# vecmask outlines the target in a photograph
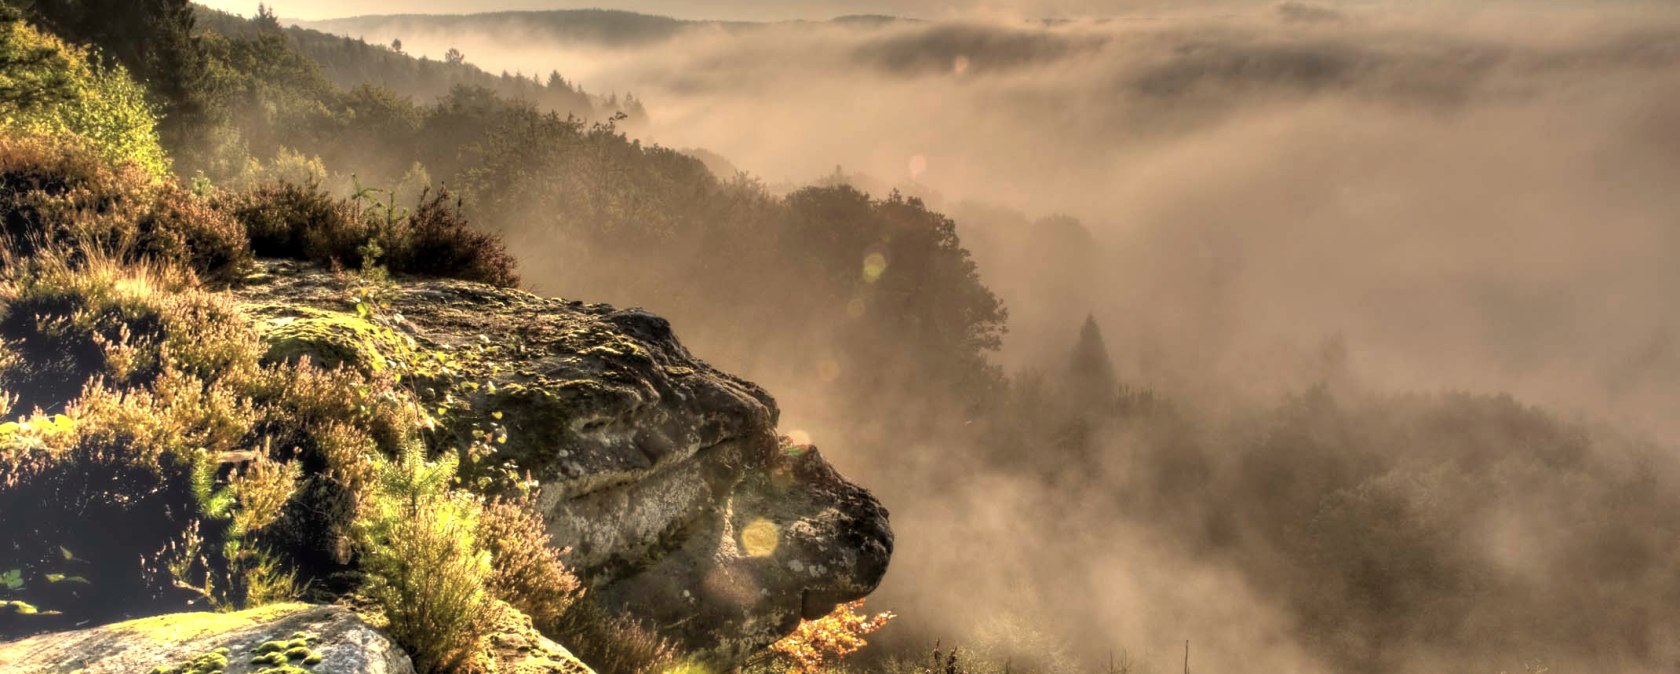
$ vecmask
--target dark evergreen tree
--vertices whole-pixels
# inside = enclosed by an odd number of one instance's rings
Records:
[[[1119,382],[1099,326],[1093,316],[1088,315],[1069,359],[1068,392],[1075,405],[1087,408],[1104,405],[1116,395]]]
[[[1071,354],[1062,388],[1061,421],[1056,432],[1055,442],[1063,453],[1070,456],[1088,458],[1094,449],[1097,430],[1108,421],[1115,409],[1119,384],[1117,376],[1099,327],[1093,316],[1087,316]]]
[[[279,21],[272,8],[269,7],[264,4],[259,3],[257,13],[252,20],[258,30],[265,32],[279,31],[281,28]]]

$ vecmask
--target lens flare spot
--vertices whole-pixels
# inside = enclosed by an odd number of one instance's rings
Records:
[[[928,160],[926,156],[918,153],[910,158],[908,164],[908,170],[912,179],[918,179],[927,172],[928,166]]]
[[[817,376],[820,381],[824,383],[831,383],[835,381],[839,378],[841,371],[841,366],[837,361],[831,358],[825,358],[817,364]]]
[[[743,529],[740,536],[742,549],[749,557],[765,557],[773,555],[779,544],[779,531],[777,526],[768,520],[761,518],[754,520]]]
[[[866,256],[863,263],[863,272],[864,280],[869,283],[873,283],[879,280],[886,270],[888,266],[888,262],[886,256],[879,252],[875,252]]]
[[[863,299],[859,298],[854,298],[847,304],[846,311],[851,318],[860,318],[864,316],[866,312],[866,305]]]

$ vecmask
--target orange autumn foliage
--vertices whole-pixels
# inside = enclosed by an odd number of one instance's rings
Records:
[[[793,633],[770,646],[770,650],[789,663],[795,671],[805,674],[816,674],[825,663],[842,659],[866,646],[865,636],[878,630],[896,616],[890,612],[878,613],[872,617],[862,613],[864,599],[838,606],[833,612],[819,619],[802,621]]]

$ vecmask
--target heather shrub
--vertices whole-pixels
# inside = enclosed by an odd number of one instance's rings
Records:
[[[789,670],[803,674],[815,674],[822,671],[828,666],[867,646],[866,636],[882,628],[896,616],[889,612],[871,616],[858,611],[863,608],[863,599],[838,606],[830,614],[814,620],[802,620],[792,633],[771,645],[769,652]]]
[[[0,330],[14,358],[0,374],[0,382],[25,411],[39,407],[60,410],[97,377],[115,386],[126,387],[149,383],[163,368],[158,346],[177,330],[190,333],[201,328],[188,322],[167,326],[166,314],[179,296],[166,291],[181,288],[184,278],[163,272],[143,272],[126,269],[107,258],[72,262],[70,256],[40,252],[29,258],[14,257],[8,265],[11,276],[0,288]]]
[[[479,524],[478,536],[494,559],[494,574],[490,581],[490,589],[494,595],[529,616],[540,629],[551,630],[583,592],[582,586],[561,561],[561,552],[554,548],[540,516],[527,499],[493,501],[485,505]]]
[[[306,364],[266,363],[267,346],[231,299],[198,290],[190,274],[162,267],[125,264],[98,251],[39,249],[30,257],[8,252],[0,272],[0,413],[0,586],[0,601],[28,603],[38,612],[0,615],[0,636],[117,616],[198,606],[243,607],[292,598],[307,584],[348,568],[352,522],[373,481],[374,466],[414,438],[422,417],[410,395],[389,381],[348,369],[324,370]],[[334,547],[338,554],[315,554],[320,547]]]
[[[0,137],[0,225],[14,255],[28,256],[47,248],[77,256],[84,252],[104,254],[122,262],[167,260],[173,265],[183,265],[207,280],[228,280],[242,273],[250,257],[244,226],[173,181],[157,181],[134,166],[111,163],[75,145],[41,138]]]
[[[596,671],[605,674],[634,674],[642,672],[665,672],[677,666],[679,653],[674,645],[650,629],[627,616],[610,614],[591,599],[585,598],[573,603],[555,625],[543,628],[545,633],[569,648],[573,654]]]
[[[512,284],[511,260],[494,237],[471,230],[446,195],[427,197],[413,213],[331,197],[316,186],[276,185],[212,201],[173,182],[153,180],[132,165],[109,163],[72,143],[0,136],[0,216],[6,237],[0,252],[0,603],[31,609],[0,614],[0,637],[134,614],[202,607],[238,608],[291,599],[303,592],[365,592],[381,604],[395,634],[426,672],[469,667],[506,600],[555,625],[581,591],[549,544],[540,519],[523,500],[486,503],[454,486],[455,463],[425,463],[414,448],[431,420],[396,374],[276,358],[233,299],[204,291],[202,281],[231,282],[244,273],[254,253]]]
[[[226,301],[188,289],[183,274],[126,266],[88,252],[79,263],[49,251],[7,266],[0,287],[0,330],[10,355],[0,367],[0,383],[9,399],[34,410],[0,424],[0,572],[17,579],[0,590],[46,609],[40,621],[86,620],[169,602],[195,601],[210,592],[208,578],[185,579],[143,574],[136,560],[156,556],[173,540],[196,537],[200,523],[222,519],[214,477],[219,457],[245,445],[257,416],[255,404],[239,390],[255,372],[259,350],[254,336],[225,333],[221,324],[241,320]],[[194,554],[207,561],[176,565],[206,574],[226,570],[226,558]],[[0,634],[31,627],[10,616],[0,620]],[[200,357],[215,363],[188,363]]]
[[[245,272],[252,256],[248,235],[241,223],[209,201],[174,181],[168,181],[156,186],[149,209],[136,224],[139,252],[148,257],[184,264],[203,278],[215,281],[230,280]]]
[[[356,268],[362,266],[361,249],[375,234],[370,222],[348,201],[331,195],[314,182],[268,184],[234,196],[229,207],[235,218],[244,224],[249,234],[251,247],[257,256],[306,260]]]
[[[377,264],[392,272],[475,281],[510,287],[518,284],[514,260],[496,235],[473,228],[462,214],[460,202],[446,192],[424,192],[414,210],[401,209],[391,202],[391,193],[364,188],[357,199],[336,198],[314,181],[302,183],[272,183],[230,197],[226,206],[248,231],[253,251],[259,256],[306,260],[354,270]]]
[[[375,478],[375,458],[395,455],[414,438],[415,431],[424,423],[424,415],[409,394],[389,378],[368,376],[352,368],[325,369],[309,363],[302,363],[275,371],[284,374],[265,378],[257,395],[268,401],[269,415],[263,428],[276,447],[294,448],[307,467],[356,492],[362,492]]]
[[[499,236],[472,228],[462,212],[460,199],[444,191],[422,194],[418,207],[401,224],[401,228],[396,232],[386,261],[391,270],[433,276],[442,276],[509,287],[518,286],[519,278],[515,272],[516,261],[506,250]]]

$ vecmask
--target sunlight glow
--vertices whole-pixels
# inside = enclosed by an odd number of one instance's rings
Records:
[[[767,557],[774,554],[779,544],[779,528],[767,519],[759,518],[751,522],[743,529],[740,537],[742,550],[750,557]]]
[[[863,272],[864,280],[869,283],[873,283],[879,280],[886,270],[888,266],[888,262],[885,256],[878,252],[873,252],[866,256],[863,265]]]

